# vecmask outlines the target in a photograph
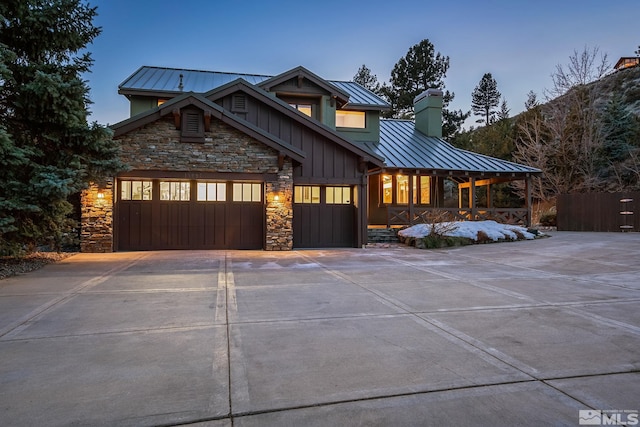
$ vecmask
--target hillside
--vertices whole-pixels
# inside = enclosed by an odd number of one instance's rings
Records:
[[[621,93],[623,102],[628,106],[629,110],[640,117],[640,67],[634,67],[623,70],[613,72],[598,81],[597,84],[599,86],[600,98],[598,105],[605,105],[614,93]]]

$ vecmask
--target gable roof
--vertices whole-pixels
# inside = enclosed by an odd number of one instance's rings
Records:
[[[241,78],[251,84],[256,85],[275,77],[266,75],[235,73],[146,66],[142,66],[121,83],[118,87],[118,93],[127,96],[133,95],[162,97],[169,95],[177,95],[188,92],[204,93],[233,81]],[[390,106],[386,101],[354,82],[348,82],[324,80],[340,92],[342,96],[348,96],[347,108],[361,107],[367,109],[389,110]],[[179,88],[182,74],[182,90]]]
[[[234,128],[254,138],[260,142],[276,150],[285,154],[297,162],[302,162],[306,156],[304,152],[285,141],[280,139],[257,127],[245,120],[233,114],[227,112],[221,107],[215,103],[199,94],[189,92],[172,99],[159,106],[113,125],[109,126],[114,132],[114,137],[120,136],[145,125],[154,122],[178,109],[188,106],[195,106],[205,111],[209,111],[211,115]]]
[[[380,142],[365,142],[361,143],[379,155],[384,157],[386,167],[404,169],[420,169],[435,172],[467,172],[477,174],[515,175],[540,174],[540,170],[535,168],[459,149],[440,138],[429,137],[416,130],[413,121],[405,120],[384,119],[380,121]]]
[[[216,100],[238,91],[244,92],[266,104],[308,128],[330,139],[342,147],[379,167],[383,166],[384,159],[367,147],[365,147],[346,138],[334,130],[291,107],[285,102],[275,97],[271,96],[266,92],[258,87],[250,84],[243,79],[238,79],[205,93],[203,96],[212,101]]]
[[[330,94],[331,97],[336,99],[341,106],[347,103],[350,95],[329,82],[323,79],[301,66],[297,67],[292,69],[271,78],[258,83],[258,86],[268,91],[275,86],[295,78],[300,79],[307,79]]]

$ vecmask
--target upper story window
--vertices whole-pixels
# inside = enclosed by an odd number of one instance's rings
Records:
[[[311,104],[299,103],[289,103],[290,106],[305,114],[310,117],[313,117],[312,112],[312,106]]]
[[[336,127],[354,128],[363,129],[366,127],[365,112],[360,111],[356,111],[336,110]]]

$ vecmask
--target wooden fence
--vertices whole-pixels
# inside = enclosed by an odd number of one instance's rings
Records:
[[[561,231],[592,231],[603,232],[626,231],[640,231],[640,192],[630,192],[626,193],[601,193],[567,194],[558,196],[557,203],[557,229]]]

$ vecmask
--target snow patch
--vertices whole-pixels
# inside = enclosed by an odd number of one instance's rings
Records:
[[[492,241],[507,240],[517,240],[520,233],[526,239],[530,240],[535,239],[535,235],[527,231],[527,228],[514,225],[501,224],[491,220],[484,221],[462,221],[439,223],[434,224],[438,233],[438,229],[447,231],[441,234],[447,236],[468,238],[475,241],[478,241],[478,232],[483,231]],[[423,238],[430,234],[433,224],[418,224],[398,232],[398,235],[402,237]]]

